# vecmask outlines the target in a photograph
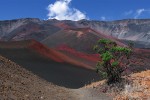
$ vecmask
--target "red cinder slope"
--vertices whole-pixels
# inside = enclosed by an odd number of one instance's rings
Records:
[[[93,49],[92,51],[93,46],[97,43],[97,40],[104,38],[108,39],[112,39],[111,40],[116,42],[118,45],[122,46],[126,46],[126,45],[122,43],[115,38],[108,36],[104,35],[106,34],[99,33],[89,28],[67,28],[49,36],[43,40],[41,42],[49,47],[54,47],[59,46],[63,44],[65,44],[72,48],[73,48],[78,51],[83,52],[90,53],[94,53]]]
[[[63,63],[67,63],[72,64],[78,66],[80,66],[86,68],[91,69],[92,67],[81,62],[77,61],[73,59],[68,56],[67,56],[64,54],[60,52],[55,49],[49,48],[38,42],[34,40],[32,40],[31,44],[28,46],[29,48],[35,51],[44,56],[53,60],[57,62]]]
[[[48,48],[40,43],[34,40],[32,40],[28,47],[30,49],[34,51],[35,51],[43,56],[47,57],[54,61],[59,62],[64,62],[60,57],[59,59],[57,52],[53,50]]]
[[[36,53],[46,58],[54,61],[60,63],[67,63],[78,66],[79,67],[87,68],[88,69],[92,69],[92,67],[79,61],[77,61],[74,59],[73,59],[70,57],[60,52],[55,49],[53,49],[49,48],[42,44],[34,40],[26,40],[24,41],[15,41],[11,42],[13,41],[9,42],[0,42],[0,46],[1,48],[5,48],[12,49],[12,48],[19,49],[27,49]]]
[[[70,54],[77,57],[82,58],[91,62],[98,62],[96,61],[100,60],[99,54],[89,54],[77,51],[74,49],[64,44],[62,45],[61,45],[55,48],[57,49],[57,50],[69,53]]]
[[[58,23],[57,23],[54,25],[62,29],[71,28],[73,27],[71,26],[70,26],[62,22]]]
[[[71,30],[81,32],[85,34],[89,32],[95,35],[96,35],[101,38],[109,39],[116,42],[118,45],[123,46],[128,46],[123,43],[118,39],[109,35],[107,35],[97,31],[90,28],[68,28],[65,30]]]

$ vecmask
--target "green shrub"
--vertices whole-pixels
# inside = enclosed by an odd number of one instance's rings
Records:
[[[107,83],[110,84],[114,83],[119,82],[121,81],[121,77],[122,73],[126,68],[129,63],[129,56],[131,55],[131,51],[132,51],[130,48],[117,46],[118,45],[114,42],[106,39],[100,39],[99,41],[98,39],[97,45],[95,45],[93,49],[98,53],[99,53],[102,60],[103,61],[99,61],[96,66],[96,72],[100,74],[104,77],[107,78]],[[124,59],[124,63],[122,62]],[[121,67],[121,63],[123,63],[122,65]]]

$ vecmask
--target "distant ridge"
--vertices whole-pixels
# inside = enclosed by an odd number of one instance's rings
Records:
[[[97,37],[98,39],[101,35],[102,34],[110,38],[111,39],[115,38],[124,43],[128,43],[126,42],[131,41],[135,42],[135,47],[140,48],[150,48],[150,19],[127,19],[112,21],[106,21],[86,20],[73,21],[69,20],[57,20],[55,19],[43,20],[36,18],[24,18],[20,19],[8,20],[0,21],[0,40],[3,41],[19,41],[23,40],[34,39],[40,42],[46,39],[46,38],[58,33],[58,32],[63,31],[67,29],[73,29],[77,31],[81,31],[87,33],[87,31],[82,31],[84,30],[88,30],[90,29],[94,31],[92,32],[98,33],[97,36],[96,35],[94,39],[95,41]],[[58,41],[54,41],[52,45],[53,46],[47,45],[50,47],[56,47],[55,42],[57,42]],[[91,36],[87,37],[85,37],[87,42],[87,43]],[[73,37],[69,35],[67,38],[71,38]],[[62,42],[66,42],[68,40],[66,40]],[[86,50],[82,50],[80,51],[84,51]],[[72,36],[75,37],[76,35]],[[73,42],[73,41],[74,40],[70,41]],[[50,41],[45,42],[46,43]],[[90,45],[89,44],[85,44],[88,45]],[[83,30],[78,30],[81,29]]]

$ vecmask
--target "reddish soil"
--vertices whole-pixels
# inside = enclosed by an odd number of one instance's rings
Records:
[[[33,40],[32,40],[29,46],[27,47],[30,49],[32,49],[42,55],[49,58],[54,61],[59,62],[64,62],[63,59],[62,59],[59,57],[57,56],[59,56],[57,51],[56,51],[52,49],[50,49],[43,45]]]
[[[38,42],[34,40],[26,40],[24,41],[19,41],[21,42],[16,41],[10,42],[0,42],[1,46],[1,48],[27,48],[32,50],[38,53],[43,56],[48,58],[56,62],[65,63],[67,63],[79,66],[84,68],[91,69],[91,66],[85,64],[79,61],[77,61],[67,56],[60,52],[55,49],[51,49]]]
[[[32,40],[29,46],[29,48],[30,48],[42,55],[49,58],[54,61],[62,63],[67,63],[78,66],[89,69],[91,69],[91,66],[85,64],[79,61],[77,61],[67,56],[60,52],[55,49],[51,49],[45,46],[40,43],[33,40]]]
[[[92,89],[88,90],[90,89],[71,89],[63,87],[58,86],[54,84],[48,82],[42,79],[36,75],[20,66],[13,62],[1,56],[0,57],[0,100],[91,100],[95,99],[102,100],[111,100],[110,97],[102,93],[97,92],[95,96],[95,93],[96,91]],[[60,80],[58,79],[58,81],[63,82]],[[63,81],[64,83],[65,81],[65,80]]]
[[[84,33],[85,34],[89,32],[94,34],[101,38],[109,39],[116,42],[119,46],[128,46],[123,43],[118,39],[109,35],[104,34],[96,31],[90,28],[67,28],[66,30],[80,31]]]
[[[0,100],[51,100],[67,100],[69,99],[74,100],[78,100],[74,93],[70,90],[66,88],[55,85],[46,81],[42,79],[36,75],[35,75],[29,71],[20,66],[13,62],[1,56],[0,57]]]
[[[64,28],[65,29],[70,28],[72,27],[64,23],[57,23],[54,25],[60,28]]]
[[[85,60],[96,62],[99,60],[100,60],[99,54],[89,54],[77,51],[74,49],[64,44],[65,45],[61,45],[55,48],[60,51],[64,51],[69,53],[80,58],[87,59]]]
[[[84,86],[84,85],[89,83],[94,80],[95,81],[101,79],[96,72],[91,70],[90,71],[91,67],[89,67],[81,61],[76,61],[76,59],[73,59],[56,50],[52,49],[50,49],[39,43],[35,41],[31,40],[32,41],[22,41],[22,43],[20,42],[14,42],[8,43],[0,42],[1,46],[0,44],[0,54],[6,57],[20,65],[38,75],[48,81],[56,84],[59,85],[71,88],[78,88]]]

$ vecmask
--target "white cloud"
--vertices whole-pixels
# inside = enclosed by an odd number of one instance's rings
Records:
[[[83,19],[87,19],[86,15],[77,9],[76,8],[72,8],[71,9],[70,4],[72,0],[57,0],[54,4],[50,4],[48,7],[48,11],[49,11],[48,15],[48,19],[52,19],[63,20],[74,20],[75,21]]]
[[[134,17],[136,19],[137,18],[144,13],[150,13],[150,9],[139,9],[135,11],[137,12],[136,13]]]
[[[147,10],[144,9],[138,9],[136,12],[136,14],[134,18],[136,19],[137,18],[144,12]]]
[[[135,10],[130,10],[123,13],[123,15],[127,16],[131,16],[135,19],[139,18],[141,15],[146,14],[150,14],[150,9],[146,9],[143,8],[139,9],[138,9],[134,11]]]
[[[101,20],[105,21],[107,19],[105,18],[107,17],[103,16],[102,15]]]

